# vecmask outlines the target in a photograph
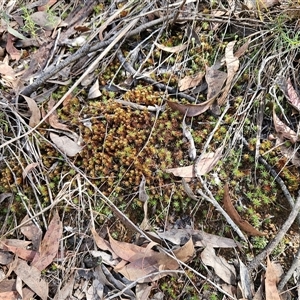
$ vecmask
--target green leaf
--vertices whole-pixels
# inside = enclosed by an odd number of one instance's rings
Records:
[[[18,38],[24,40],[26,39],[26,37],[11,27],[7,24],[7,29],[9,33]]]

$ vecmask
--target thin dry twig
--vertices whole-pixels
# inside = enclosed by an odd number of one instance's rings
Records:
[[[259,254],[249,263],[248,267],[250,271],[258,267],[261,263],[267,256],[270,253],[276,248],[283,238],[286,233],[287,232],[294,222],[299,212],[300,208],[300,192],[299,190],[298,197],[291,212],[289,216],[276,235],[260,254]]]

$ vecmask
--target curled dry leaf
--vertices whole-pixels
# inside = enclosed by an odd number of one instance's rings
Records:
[[[291,82],[291,81],[290,77],[287,81],[287,97],[290,104],[299,112],[300,112],[300,99],[298,95]]]
[[[279,147],[280,150],[283,156],[285,156],[294,166],[299,167],[300,167],[300,156],[297,151],[297,149],[292,148],[294,147],[289,147],[289,148],[284,145],[284,141],[278,137],[276,140],[275,147]]]
[[[39,163],[32,163],[28,165],[27,165],[22,173],[23,180],[26,178],[29,172],[39,165]]]
[[[49,117],[48,119],[49,123],[52,127],[56,129],[63,130],[67,131],[72,132],[68,127],[67,125],[60,123],[57,116],[56,111],[53,111]],[[51,98],[48,103],[48,112],[52,110],[55,105],[55,103],[54,99]]]
[[[22,52],[16,49],[13,44],[13,37],[12,35],[8,33],[7,36],[7,40],[6,49],[7,51],[10,55],[12,59],[17,61],[21,58]]]
[[[39,270],[41,271],[45,269],[46,267],[52,263],[57,254],[59,246],[59,242],[62,235],[62,229],[63,231],[62,223],[59,216],[57,212],[55,212],[53,217],[49,225],[46,233],[41,243],[39,251],[39,254],[35,256],[33,261],[32,262],[31,266],[33,266]]]
[[[11,239],[7,239],[5,240],[1,240],[0,243],[0,249],[2,249],[6,251],[9,251],[17,255],[18,257],[28,261],[32,261],[34,258],[36,254],[36,252],[32,250],[28,250],[27,248],[31,243],[31,242],[19,240]]]
[[[201,176],[206,174],[211,171],[216,164],[220,159],[222,156],[223,147],[221,147],[216,150],[216,152],[212,152],[204,154],[200,160],[196,162],[196,167],[197,175]],[[175,176],[186,178],[191,178],[196,177],[195,171],[195,167],[194,165],[190,165],[190,166],[166,169],[165,172],[170,173],[171,173]]]
[[[273,109],[273,118],[274,126],[276,131],[279,135],[280,138],[285,138],[289,140],[293,143],[297,143],[296,142],[298,139],[297,133],[290,128],[278,118],[275,112],[275,109]]]
[[[179,268],[179,264],[174,258],[170,257],[164,253],[157,252],[152,250],[154,252],[149,255],[144,255],[128,264],[118,271],[120,273],[130,280],[135,281],[135,280],[140,283],[145,282],[152,282],[167,275],[172,274],[171,270],[175,270]],[[189,261],[192,257],[194,253],[194,248],[193,243],[191,238],[184,246],[174,251],[176,258],[184,262]],[[158,275],[151,276],[152,273],[157,272],[163,270],[170,270],[170,272],[163,272]],[[147,278],[141,279],[141,277],[148,276]]]
[[[187,44],[183,44],[176,46],[172,47],[168,47],[158,43],[154,42],[155,45],[160,49],[166,52],[173,53],[178,53],[186,49],[187,48]]]
[[[186,114],[187,117],[192,117],[197,116],[203,113],[209,109],[213,101],[214,100],[209,100],[199,104],[180,104],[180,103],[167,100],[168,105],[172,108],[171,109],[179,111],[180,113],[184,115]]]
[[[32,241],[32,249],[36,252],[39,248],[42,237],[42,232],[40,228],[31,220],[29,222],[29,217],[30,216],[26,215],[21,222],[22,223],[26,222],[27,223],[20,228],[20,229],[22,233],[28,240]]]
[[[14,271],[30,289],[38,295],[41,299],[46,300],[47,300],[48,294],[48,283],[42,278],[40,270],[32,266],[30,266],[24,261],[18,258],[18,262],[16,267]]]
[[[215,251],[213,247],[207,246],[201,253],[201,258],[204,264],[213,268],[217,276],[218,276],[225,282],[232,285],[237,283],[236,282],[236,272],[234,266],[229,264],[228,263],[223,257],[215,255]]]
[[[242,219],[236,210],[233,205],[230,197],[229,192],[228,184],[226,183],[224,187],[224,195],[223,200],[224,208],[227,213],[231,218],[236,225],[242,230],[246,232],[248,234],[252,236],[262,236],[267,235],[259,231],[250,224],[245,220]]]
[[[205,74],[202,72],[200,72],[196,74],[191,76],[185,76],[184,78],[180,79],[178,83],[179,91],[183,91],[194,87],[199,85],[202,81]]]
[[[74,157],[76,155],[81,151],[83,147],[79,145],[67,136],[60,136],[56,134],[52,133],[50,133],[50,137],[52,141],[57,147],[59,149],[68,156],[70,157]]]
[[[226,84],[223,93],[219,99],[218,100],[218,105],[221,106],[225,101],[226,100],[232,84],[233,79],[235,75],[239,68],[239,60],[233,53],[233,49],[236,42],[237,41],[231,41],[233,42],[229,42],[225,50],[225,59],[227,70],[227,75]]]
[[[207,98],[209,102],[212,99],[214,99],[221,93],[222,89],[227,77],[227,75],[225,72],[217,70],[216,68],[206,66],[206,72],[205,79],[207,83],[208,87]]]
[[[41,118],[41,114],[36,102],[31,98],[24,95],[21,95],[25,100],[26,101],[30,111],[31,112],[31,116],[29,121],[29,125],[32,127],[34,127],[40,122]]]
[[[266,300],[281,300],[277,287],[277,283],[279,282],[280,276],[282,274],[278,274],[278,268],[276,268],[274,263],[270,261],[269,257],[267,257],[267,266],[265,278],[265,284]]]
[[[47,11],[39,11],[34,13],[30,16],[33,22],[38,25],[42,28],[46,30],[51,30],[58,26],[60,24],[61,20],[61,18],[54,15],[50,15]]]
[[[102,94],[100,90],[99,89],[99,81],[98,78],[90,89],[88,95],[88,99],[94,99],[101,96]]]

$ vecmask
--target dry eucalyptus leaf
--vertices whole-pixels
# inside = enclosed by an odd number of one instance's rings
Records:
[[[246,232],[248,234],[252,236],[265,236],[266,234],[259,231],[255,228],[249,223],[245,220],[242,219],[236,210],[233,205],[230,197],[229,192],[228,184],[226,183],[224,187],[224,194],[223,199],[224,209],[231,218],[234,223],[242,230]]]
[[[49,117],[48,119],[49,123],[52,127],[56,129],[63,130],[67,131],[72,132],[68,127],[67,125],[60,123],[57,116],[56,111],[53,111]],[[48,102],[48,112],[52,110],[55,105],[56,104],[54,99],[50,98],[50,100]]]
[[[287,81],[287,88],[288,100],[291,105],[299,112],[300,110],[300,99],[298,95],[291,82],[291,81],[290,77]]]
[[[14,271],[30,289],[34,292],[43,300],[47,300],[48,294],[48,283],[42,278],[41,273],[38,269],[32,266],[29,266],[24,260],[18,259],[18,263]]]
[[[59,149],[68,156],[70,157],[74,157],[76,155],[81,151],[83,147],[79,145],[67,136],[60,136],[51,132],[50,135],[50,137],[52,141],[58,148]]]
[[[183,44],[176,46],[172,47],[168,47],[158,43],[154,42],[155,45],[160,49],[166,52],[173,53],[178,53],[186,49],[187,48],[187,44]]]
[[[3,75],[7,75],[13,77],[15,76],[15,73],[12,67],[7,64],[3,62],[0,62],[0,74]]]
[[[206,174],[211,171],[216,164],[220,159],[222,157],[222,153],[223,147],[220,147],[214,152],[207,153],[203,155],[200,161],[196,162],[197,164],[196,168],[197,172],[197,175],[201,176]],[[194,165],[190,165],[190,166],[166,169],[165,172],[170,173],[171,173],[175,176],[186,178],[192,178],[196,177],[194,170],[195,169]]]
[[[279,282],[280,277],[278,273],[278,268],[275,267],[274,263],[270,261],[269,257],[267,257],[267,266],[265,278],[265,286],[266,300],[281,300],[277,287],[277,283]]]
[[[94,99],[100,97],[102,94],[100,90],[99,89],[99,81],[98,78],[90,89],[88,95],[88,99]]]
[[[238,49],[234,54],[234,57],[239,58],[245,54],[245,53],[248,49],[251,39],[247,39],[247,41],[239,48]]]
[[[208,87],[207,97],[208,101],[211,99],[215,99],[215,97],[219,95],[226,80],[227,76],[227,74],[225,72],[221,71],[218,70],[213,67],[208,67],[207,65],[206,70],[206,72],[205,79],[207,83]]]
[[[228,43],[225,50],[225,59],[227,70],[227,75],[226,84],[223,92],[221,96],[218,100],[218,105],[222,105],[225,101],[226,100],[230,90],[232,83],[234,77],[239,68],[239,60],[233,53],[233,49],[236,42],[237,41],[233,41]]]
[[[289,148],[284,145],[284,141],[278,137],[276,139],[275,147],[279,147],[280,150],[283,156],[284,156],[295,166],[300,167],[300,156],[297,151],[297,149],[292,148],[294,147],[289,147]]]
[[[212,103],[212,100],[209,100],[199,104],[180,104],[180,103],[167,100],[168,105],[174,110],[176,110],[180,112],[180,113],[189,117],[197,116],[203,113],[209,109]]]
[[[58,214],[57,211],[56,211],[49,225],[45,235],[41,243],[38,255],[35,256],[33,262],[32,260],[31,266],[33,266],[37,268],[37,269],[41,271],[45,269],[46,267],[52,263],[57,254],[59,246],[59,242],[62,236],[62,232],[63,228],[62,223]]]
[[[236,284],[236,272],[234,266],[229,264],[228,263],[223,257],[219,256],[216,255],[215,252],[214,248],[207,246],[201,253],[201,258],[204,264],[213,268],[217,276],[218,276],[225,282],[229,284],[234,285]]]
[[[251,278],[248,270],[241,260],[239,260],[240,270],[240,286],[242,294],[245,299],[252,299],[254,292],[254,285]]]
[[[22,173],[23,180],[25,179],[30,171],[39,165],[39,163],[32,163],[28,165],[27,165]]]
[[[6,251],[9,251],[17,255],[18,257],[28,261],[32,261],[36,254],[36,252],[32,250],[27,250],[27,247],[32,243],[28,241],[17,240],[13,239],[5,239],[1,241],[0,245],[0,249],[2,249]]]
[[[276,131],[279,135],[280,138],[285,138],[289,140],[293,143],[297,143],[296,142],[298,139],[297,133],[290,128],[278,118],[275,112],[275,109],[273,109],[273,118],[274,126]]]
[[[34,23],[38,25],[45,30],[51,30],[55,28],[60,24],[61,20],[61,18],[54,15],[50,15],[48,12],[44,11],[39,11],[34,13],[30,15],[30,17]]]
[[[23,223],[26,221],[28,222],[20,228],[20,229],[22,233],[28,240],[32,241],[32,249],[36,251],[39,249],[40,242],[42,238],[42,232],[41,230],[32,220],[28,221],[29,217],[27,214],[22,220],[21,223]]]
[[[28,106],[31,113],[31,116],[29,121],[29,125],[32,127],[34,127],[40,122],[41,118],[41,114],[36,102],[31,98],[24,95],[20,95],[26,100]]]
[[[22,52],[14,47],[12,39],[12,35],[10,34],[8,34],[7,37],[6,49],[8,53],[9,53],[12,60],[16,60],[17,61],[21,58],[22,54]]]
[[[197,86],[201,83],[205,74],[203,72],[199,72],[199,73],[189,76],[185,76],[184,78],[180,79],[178,83],[179,91],[183,91]]]

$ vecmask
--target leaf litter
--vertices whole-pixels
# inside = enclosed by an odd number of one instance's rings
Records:
[[[234,42],[230,42],[226,48],[225,59],[227,69],[227,73],[220,71],[214,66],[212,66],[210,71],[207,66],[206,74],[199,73],[193,76],[186,76],[179,86],[179,91],[185,91],[196,87],[200,85],[204,76],[208,85],[207,100],[205,103],[186,105],[180,104],[169,104],[170,108],[173,105],[174,109],[179,110],[183,115],[187,113],[188,117],[198,116],[213,107],[213,103],[217,97],[221,96],[218,100],[222,106],[223,102],[223,98],[228,96],[228,86],[231,86],[238,68],[234,68],[229,65],[232,63],[236,64],[236,60],[242,55],[248,46],[245,43],[241,48],[240,52],[236,51],[232,56],[232,49],[234,45]],[[175,244],[181,247],[177,250],[173,248],[175,256],[183,261],[188,261],[194,256],[195,247],[205,248],[202,252],[205,258],[205,250],[209,255],[208,266],[212,264],[213,258],[219,262],[219,257],[210,249],[214,247],[218,248],[222,246],[235,247],[237,243],[230,239],[223,238],[213,235],[209,235],[203,232],[202,234],[193,232],[187,230],[183,233],[179,229],[171,232],[165,231],[164,234],[160,234],[159,238]],[[113,271],[101,267],[101,271],[99,270],[100,266],[97,266],[94,273],[95,277],[92,281],[92,285],[88,287],[84,290],[85,296],[87,299],[91,299],[97,295],[103,298],[103,289],[106,284],[112,286],[108,280],[102,280],[103,276],[99,273],[111,278]],[[68,154],[66,148],[73,147],[68,141],[71,140],[76,143],[76,133],[71,131],[66,125],[58,121],[53,121],[51,127],[59,126],[55,129],[61,130],[58,134],[51,133],[49,138],[62,137],[66,137],[70,140],[65,140],[61,141],[56,140],[57,146],[60,145],[60,149],[69,156],[74,156],[80,152],[82,148],[76,150]],[[153,244],[146,250],[153,254],[152,260],[156,269],[159,271],[163,271],[166,265],[175,266],[175,262],[178,264],[175,258],[167,258],[163,255],[164,253],[158,251],[160,246]],[[108,31],[113,20],[117,24],[119,20],[123,21],[125,15],[130,13],[132,10],[131,6],[128,10],[125,10],[127,6],[126,5],[118,10],[113,12],[113,18],[103,18],[104,25],[98,33],[101,40],[105,40],[107,38],[107,34],[112,34]],[[43,58],[52,48],[54,40],[50,36],[44,40],[52,46],[48,48],[38,47],[38,53],[35,57],[38,58],[34,61],[38,62],[35,66],[31,66],[29,72],[24,76],[23,80],[28,80],[30,72],[34,77],[36,70],[43,70],[38,66],[43,65]],[[13,68],[9,66],[8,69],[5,65],[2,70],[4,76],[1,81],[4,82],[4,85],[14,87],[15,90],[19,90],[22,83],[15,81],[16,76]],[[150,229],[149,221],[147,216],[148,210],[147,204],[148,200],[145,185],[141,181],[140,187],[139,200],[144,203],[144,220],[146,220],[147,226],[141,225],[142,230]],[[64,34],[64,41],[68,35],[71,37],[78,26],[78,22],[76,16],[79,16],[80,24],[85,17],[83,7],[77,15],[72,12],[71,16],[68,20],[69,24],[72,24],[68,29],[68,34]],[[112,256],[119,257],[113,251],[110,245],[110,242],[106,241],[98,236],[94,228],[92,232],[95,242],[99,248],[104,247],[106,252],[113,252]],[[40,239],[40,233],[37,226],[32,223],[28,223],[28,229],[21,227],[21,232],[25,235],[27,239],[32,240],[32,245],[34,242],[33,237],[35,229]],[[72,290],[74,286],[75,276],[76,275],[72,274],[69,281],[60,291],[62,292],[61,297],[72,297]],[[14,37],[8,41],[7,50],[10,54],[11,59],[18,61],[22,58],[19,57],[22,52],[15,48],[8,48],[14,45]],[[168,47],[157,44],[156,46],[166,52],[173,53],[178,53],[187,49],[188,43],[187,45],[183,44],[173,47]],[[293,106],[297,109],[297,100],[295,93],[290,83],[288,83],[288,93],[289,99]],[[22,246],[15,243],[14,246],[10,245],[5,251],[9,251],[17,254],[22,252],[24,249],[25,243]],[[29,124],[32,127],[39,123],[40,119],[37,109],[35,114],[30,108],[31,115],[37,116],[36,119],[30,117]],[[214,162],[206,163],[205,161],[201,161],[203,173],[199,172],[200,175],[206,175],[211,169],[206,164],[210,164],[214,166]],[[141,261],[127,262],[127,266],[132,263],[136,262],[136,266],[131,266],[125,269],[125,266],[122,267],[124,271],[133,270],[144,263]],[[285,132],[285,138],[290,140],[294,138],[292,133],[287,129],[280,125],[281,129],[280,133]],[[32,164],[27,164],[23,174],[24,179],[35,167],[34,163]],[[48,264],[51,259],[39,263],[38,254],[32,252],[36,257],[35,263],[40,268]],[[90,89],[92,97],[91,98],[100,96],[99,89],[96,85]],[[17,290],[19,295],[23,296],[20,287],[21,277],[25,275],[23,274],[13,281],[18,286]],[[18,38],[23,38],[22,35],[8,25],[8,32]],[[44,4],[48,1],[42,1],[44,5],[34,3],[32,4],[37,6],[39,11],[49,11]],[[142,297],[148,297],[144,295],[149,295],[151,288],[149,289],[150,285],[141,285],[141,291],[148,290]],[[20,256],[16,261],[17,265],[23,266],[30,273],[31,269],[26,267]],[[268,1],[260,1],[260,9],[271,6]],[[184,16],[186,8],[191,4],[185,5],[185,3],[181,7],[182,11],[179,16]],[[214,16],[219,17],[220,15],[225,16],[229,14],[225,12],[215,11]],[[173,168],[177,170],[178,177],[185,177],[185,173],[178,168]],[[209,22],[214,26],[213,30],[217,30],[221,23],[219,22]],[[194,175],[193,172],[195,166],[191,165],[188,172],[192,179]],[[23,251],[23,259],[30,261],[28,254]],[[42,299],[46,296],[37,288],[37,292]],[[190,136],[188,131],[183,128],[183,135]],[[204,159],[211,159],[210,154],[214,157],[214,152],[208,154],[208,158],[204,156]],[[63,133],[62,131],[66,131],[71,133],[71,138]],[[126,284],[121,285],[115,284],[119,289],[124,288]],[[151,259],[147,257],[145,263],[150,265]],[[26,262],[27,266],[32,268],[34,275],[36,272],[33,267]],[[145,255],[141,249],[132,249],[138,254],[140,250]],[[53,260],[53,254],[55,251],[49,251],[50,255]],[[45,16],[41,25],[42,27],[47,19]],[[57,247],[57,240],[53,239],[53,244]],[[200,41],[194,29],[192,29],[197,37],[200,44]],[[55,1],[49,1],[48,6],[50,2],[52,6]],[[15,291],[11,295],[12,297],[16,296]],[[34,59],[34,54],[30,54],[30,57]],[[26,288],[24,290],[24,295],[27,295]],[[39,255],[43,254],[43,250],[41,246],[41,252]],[[50,28],[44,28],[51,30],[55,27],[54,26]],[[144,275],[147,276],[152,274],[151,272]],[[192,160],[196,155],[191,155]],[[73,26],[73,20],[77,25]],[[153,281],[155,276],[150,277]],[[181,123],[186,127],[187,127],[185,123]],[[157,17],[161,12],[154,16]],[[287,154],[291,157],[293,154]],[[34,243],[38,245],[39,241]],[[225,80],[226,81],[225,88],[224,86]],[[220,158],[216,158],[217,162]],[[140,260],[143,258],[139,257],[138,259]],[[59,299],[55,295],[55,299]],[[98,83],[98,78],[95,82]],[[29,234],[32,230],[32,235]],[[37,249],[37,246],[32,247]],[[58,230],[61,235],[60,229]],[[139,275],[145,274],[144,272]],[[35,6],[31,6],[32,9]],[[144,249],[146,247],[140,247]],[[220,260],[222,264],[222,259],[220,259]],[[134,276],[131,273],[130,276]],[[24,281],[26,285],[26,279]],[[176,18],[174,20],[175,23]]]

